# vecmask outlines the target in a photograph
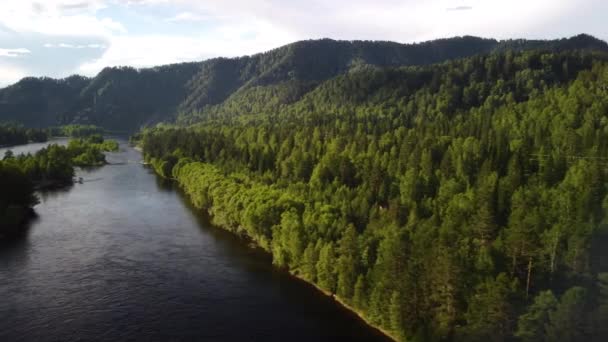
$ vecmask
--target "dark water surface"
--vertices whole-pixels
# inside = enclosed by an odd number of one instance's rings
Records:
[[[375,331],[367,327],[354,316],[309,286],[273,269],[268,255],[251,249],[232,235],[209,225],[191,209],[181,194],[162,182],[140,164],[140,154],[122,143],[121,152],[108,154],[109,165],[98,169],[77,171],[84,182],[64,191],[44,194],[36,210],[39,216],[25,237],[17,240],[0,242],[0,341],[158,341],[275,341],[384,340]]]

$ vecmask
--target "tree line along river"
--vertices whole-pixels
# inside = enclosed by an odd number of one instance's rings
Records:
[[[383,336],[359,320],[356,316],[310,286],[274,268],[268,255],[250,248],[235,236],[209,225],[205,217],[193,210],[183,195],[170,183],[162,181],[141,164],[141,155],[121,140],[121,152],[107,154],[108,166],[76,172],[83,182],[59,191],[40,193],[40,203],[35,208],[38,215],[25,237],[0,243],[0,341],[153,340],[187,341],[202,340],[225,341],[333,341],[338,340],[367,341],[384,340]],[[46,144],[31,144],[11,149],[16,153],[35,152]],[[0,157],[8,149],[1,148]]]

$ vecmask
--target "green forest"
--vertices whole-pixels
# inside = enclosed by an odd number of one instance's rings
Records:
[[[20,124],[9,122],[0,122],[0,147],[19,145],[30,143],[45,142],[50,138],[57,137],[86,138],[95,135],[102,135],[105,131],[102,127],[91,125],[82,125],[76,124],[50,127],[46,128],[27,128]]]
[[[608,256],[604,247],[608,240],[605,212],[608,206],[608,54],[583,50],[535,50],[499,49],[493,52],[427,66],[381,67],[366,64],[320,83],[295,97],[292,83],[256,84],[220,103],[182,112],[177,124],[164,124],[143,130],[133,138],[142,146],[146,159],[160,175],[177,180],[197,208],[211,213],[214,224],[247,238],[272,254],[274,264],[314,284],[361,314],[367,321],[401,341],[465,340],[470,341],[605,341],[608,337]]]
[[[76,138],[85,138],[94,135],[103,135],[105,130],[101,127],[93,125],[86,125],[73,124],[69,125],[65,125],[56,127],[52,127],[48,129],[49,135],[54,136],[60,136]]]
[[[413,44],[373,41],[337,41],[329,39],[301,41],[256,55],[168,65],[151,68],[107,67],[93,78],[74,76],[63,79],[27,78],[0,90],[0,122],[0,142],[0,147],[48,140],[56,135],[73,138],[66,147],[52,144],[33,155],[6,154],[0,163],[0,237],[15,233],[33,214],[38,190],[72,184],[75,168],[105,165],[104,151],[116,151],[119,143],[102,138],[107,131],[135,132],[131,140],[142,148],[145,160],[161,176],[177,182],[198,210],[208,213],[214,224],[238,235],[272,255],[273,264],[322,290],[398,341],[608,341],[608,275],[608,217],[608,44],[586,34],[559,40],[496,40],[466,36]]]
[[[0,146],[10,146],[15,145],[26,144],[30,142],[44,142],[48,140],[48,131],[44,129],[26,128],[21,125],[12,123],[0,122]]]

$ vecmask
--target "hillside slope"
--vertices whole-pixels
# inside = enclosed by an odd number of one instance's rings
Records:
[[[217,58],[195,63],[184,63],[144,69],[124,67],[107,68],[91,79],[75,76],[61,80],[45,78],[26,78],[11,86],[0,90],[0,121],[16,121],[28,126],[46,126],[67,123],[92,123],[114,130],[133,130],[143,125],[174,119],[177,113],[199,113],[207,111],[210,106],[223,104],[228,99],[228,103],[246,103],[249,97],[267,96],[272,100],[265,104],[269,108],[296,101],[323,82],[341,74],[371,67],[388,67],[426,65],[459,58],[497,51],[539,49],[555,51],[571,49],[588,49],[608,51],[608,44],[585,34],[573,38],[549,41],[514,40],[502,41],[467,36],[412,44],[372,41],[338,41],[327,39],[296,42],[264,53],[236,58]]]
[[[608,53],[585,51],[506,51],[427,66],[359,70],[330,79],[291,104],[280,106],[277,111],[256,111],[267,101],[262,92],[249,94],[247,101],[232,99],[234,106],[219,105],[200,114],[192,126],[160,125],[138,134],[145,156],[159,174],[176,180],[199,210],[208,212],[217,226],[250,239],[272,254],[273,263],[329,292],[374,325],[400,341],[604,341],[608,339],[608,267],[602,247],[607,242],[608,169]],[[243,112],[238,103],[250,106]]]

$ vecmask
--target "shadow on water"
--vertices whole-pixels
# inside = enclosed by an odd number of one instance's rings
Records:
[[[22,224],[16,227],[9,228],[0,226],[0,260],[4,253],[12,254],[14,250],[27,250],[28,241],[29,235],[33,225],[39,220],[39,216],[33,211],[30,217]]]
[[[172,192],[180,188],[177,186],[173,180],[168,179],[158,176],[154,174],[156,181],[157,189],[162,192]]]
[[[89,172],[91,172],[99,170],[108,165],[114,165],[109,163],[108,164],[92,166],[80,166],[79,168],[84,171]]]
[[[243,235],[239,235],[235,233],[214,225],[210,216],[205,210],[198,209],[193,205],[188,196],[175,182],[169,180],[168,184],[162,185],[175,192],[180,201],[196,221],[199,228],[207,234],[214,238],[215,242],[221,245],[224,250],[234,251],[238,254],[252,256],[247,260],[256,260],[256,267],[262,266],[262,268],[276,271],[276,268],[271,265],[272,259],[270,254],[254,244],[249,238]],[[260,259],[264,261],[261,264]]]
[[[279,269],[272,264],[272,255],[261,248],[253,244],[250,239],[213,225],[211,218],[208,213],[195,207],[189,199],[187,194],[173,181],[157,177],[159,186],[165,191],[175,191],[180,201],[196,221],[200,230],[213,239],[215,243],[221,247],[220,251],[229,254],[231,259],[237,258],[251,279],[258,280],[266,285],[270,284],[277,293],[281,293],[281,297],[290,300],[293,310],[303,312],[313,312],[318,317],[329,322],[337,322],[336,317],[345,317],[340,323],[348,326],[351,334],[347,339],[351,340],[390,341],[384,334],[370,327],[356,314],[342,306],[331,297],[321,292],[312,285],[301,279],[295,277],[285,270]],[[334,336],[343,338],[346,336]],[[324,310],[319,310],[320,306]]]
[[[72,190],[74,186],[74,184],[70,184],[65,186],[50,188],[41,189],[36,192],[39,196],[41,200],[45,201],[62,196],[66,194]]]

